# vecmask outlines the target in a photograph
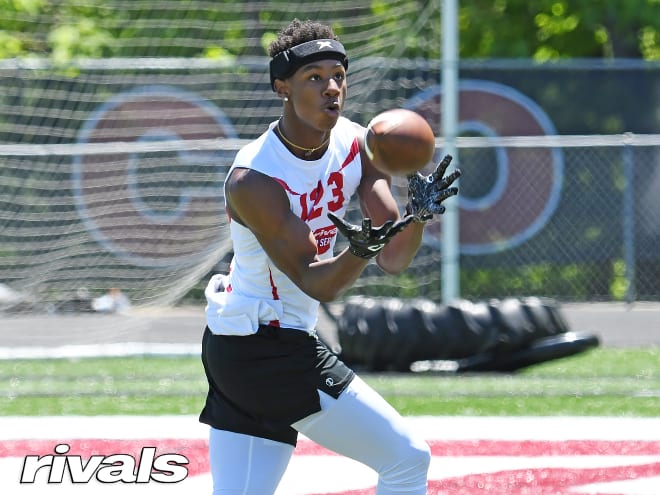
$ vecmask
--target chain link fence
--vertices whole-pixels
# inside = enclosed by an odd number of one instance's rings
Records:
[[[458,165],[462,171],[459,200],[461,297],[477,300],[536,295],[567,301],[622,301],[657,300],[660,293],[660,243],[660,136],[622,136],[592,136],[483,139],[459,139]],[[425,243],[412,268],[393,282],[371,266],[354,291],[359,294],[441,298],[442,220],[429,225]],[[398,184],[401,201],[405,192],[405,183]]]
[[[137,305],[167,305],[203,301],[202,289],[210,272],[226,270],[231,254],[223,205],[222,182],[236,150],[279,116],[280,104],[271,92],[263,58],[249,58],[231,64],[185,59],[95,60],[64,70],[39,60],[0,62],[0,284],[5,308],[41,309],[57,307],[76,298],[85,302],[114,288],[120,288]],[[460,125],[456,163],[463,171],[457,203],[460,228],[460,297],[477,300],[541,295],[564,301],[654,301],[660,299],[660,129],[657,118],[660,65],[575,63],[536,67],[532,63],[494,61],[462,65],[459,91]],[[439,68],[425,61],[358,58],[352,62],[346,116],[362,123],[385,108],[406,107],[422,113],[438,130],[442,106]],[[428,226],[423,245],[412,266],[399,277],[385,276],[371,264],[348,295],[442,298],[442,218]],[[401,206],[405,205],[405,181],[396,179],[393,188]],[[631,104],[613,96],[632,86],[636,92]],[[360,221],[356,203],[348,213],[348,220]],[[18,294],[21,305],[5,294]],[[442,139],[438,140],[438,160],[442,154]]]

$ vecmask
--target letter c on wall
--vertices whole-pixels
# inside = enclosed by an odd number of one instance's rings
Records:
[[[563,154],[559,148],[533,148],[493,147],[495,178],[488,192],[477,198],[459,194],[460,248],[462,254],[473,255],[489,254],[512,248],[533,237],[550,219],[559,201],[563,177]],[[464,80],[459,83],[459,123],[458,134],[468,132],[486,137],[509,136],[549,135],[556,134],[553,124],[539,105],[518,91],[502,84],[479,80]],[[434,86],[412,97],[405,106],[422,114],[435,129],[439,128],[442,93],[440,86]],[[434,246],[440,246],[440,223],[434,223],[427,227],[425,241]],[[460,163],[464,176],[470,173],[470,163]]]
[[[116,151],[107,149],[102,153],[74,157],[72,178],[74,199],[79,214],[92,237],[108,251],[136,265],[150,267],[194,264],[212,250],[222,232],[220,223],[224,217],[220,169],[223,159],[222,152],[182,151],[154,153],[126,153],[119,146]],[[228,138],[236,137],[230,122],[216,106],[195,94],[171,86],[151,85],[138,87],[118,94],[102,105],[90,117],[78,135],[78,143],[136,142]]]

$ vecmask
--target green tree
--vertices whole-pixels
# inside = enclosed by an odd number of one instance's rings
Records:
[[[358,51],[365,36],[374,42],[385,33],[398,35],[397,56],[439,58],[440,0],[400,2],[373,0],[366,2],[337,2],[335,8],[320,11],[312,3],[299,5],[292,15],[290,0],[263,2],[220,0],[212,2],[195,0],[0,0],[0,59],[33,55],[48,55],[58,62],[64,62],[75,56],[98,57],[114,56],[137,57],[149,56],[218,57],[228,55],[264,55],[264,47],[284,21],[294,15],[333,22],[337,30],[351,40],[353,52]],[[459,4],[460,55],[464,58],[511,57],[532,58],[541,61],[573,57],[660,59],[660,0],[535,0],[461,0]],[[377,20],[366,26],[351,21],[367,11]],[[435,11],[430,22],[424,22],[431,9]]]
[[[530,57],[542,62],[551,59],[584,57],[595,58],[642,58],[648,60],[660,60],[660,2],[656,0],[597,1],[593,0],[539,0],[532,2],[525,0],[468,0],[460,2],[460,52],[462,57]]]

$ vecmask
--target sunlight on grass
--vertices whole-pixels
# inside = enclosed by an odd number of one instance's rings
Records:
[[[660,411],[660,377],[658,371],[660,360],[660,348],[632,349],[597,348],[575,356],[551,361],[523,369],[516,373],[483,373],[461,374],[431,372],[427,373],[361,373],[364,379],[402,413],[409,415],[579,415],[636,416],[658,416]],[[26,360],[0,361],[0,415],[38,415],[199,414],[206,395],[206,383],[199,357],[131,357],[121,358]]]

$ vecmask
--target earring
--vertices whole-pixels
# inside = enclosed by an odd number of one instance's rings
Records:
[[[286,96],[283,98],[284,102],[288,102],[289,100],[288,96]]]

